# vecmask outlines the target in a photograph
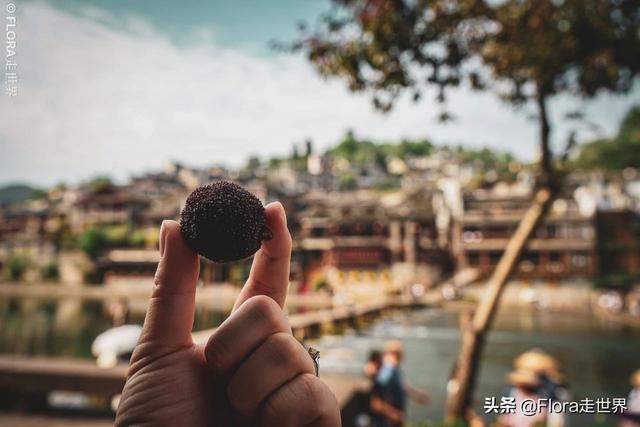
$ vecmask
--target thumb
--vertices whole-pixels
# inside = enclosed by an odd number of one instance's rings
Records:
[[[265,208],[267,226],[273,234],[273,239],[263,242],[261,247],[255,255],[249,277],[239,295],[233,308],[234,312],[245,300],[257,295],[265,295],[271,297],[283,308],[288,290],[292,241],[287,225],[285,210],[280,202],[269,203]]]
[[[155,285],[146,315],[140,342],[148,342],[166,347],[180,348],[191,344],[191,331],[193,324],[195,308],[195,295],[196,285],[199,273],[199,257],[187,245],[182,236],[179,224],[175,221],[163,221],[160,232],[160,253],[161,257],[154,280]]]

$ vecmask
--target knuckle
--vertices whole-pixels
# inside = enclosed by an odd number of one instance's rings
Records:
[[[299,357],[300,344],[289,334],[281,331],[270,336],[265,343],[268,353],[272,359],[272,363],[276,365],[288,365],[292,363],[292,361],[297,361]]]
[[[254,316],[259,323],[267,326],[270,331],[278,331],[282,329],[284,321],[284,315],[278,304],[270,297],[263,295],[257,295],[247,300],[245,304],[247,304],[247,310]]]
[[[153,284],[154,282],[154,287],[156,290],[160,288],[166,281],[166,274],[165,269],[161,264],[157,269],[154,275]]]
[[[311,374],[300,374],[293,380],[262,404],[260,413],[262,422],[258,424],[265,425],[274,425],[275,422],[280,422],[285,419],[291,420],[293,418],[303,418],[310,421],[319,418],[326,410],[326,395],[323,389],[323,385],[318,378]]]

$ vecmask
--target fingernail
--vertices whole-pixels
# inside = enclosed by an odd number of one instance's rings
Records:
[[[162,257],[164,253],[166,234],[166,230],[165,226],[166,220],[163,220],[163,221],[160,228],[159,239],[159,249],[160,257]]]

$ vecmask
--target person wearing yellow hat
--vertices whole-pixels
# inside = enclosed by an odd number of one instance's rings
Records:
[[[515,402],[514,411],[501,416],[497,421],[497,425],[501,427],[533,427],[545,422],[547,418],[547,414],[545,410],[534,414],[527,414],[522,412],[522,402],[526,400],[537,400],[542,397],[539,392],[542,383],[537,373],[529,369],[517,368],[506,375],[507,381],[512,387],[507,395]]]
[[[518,356],[514,361],[514,368],[518,370],[528,370],[535,373],[539,378],[541,383],[540,390],[542,397],[558,401],[567,401],[569,396],[565,386],[565,379],[561,369],[560,363],[553,357],[542,350],[538,349],[532,349]]]
[[[544,351],[538,348],[534,348],[518,356],[514,361],[514,368],[517,370],[527,370],[533,372],[537,377],[540,383],[538,390],[540,397],[544,399],[549,399],[553,401],[570,401],[570,396],[565,383],[565,379],[559,361]],[[558,412],[553,412],[549,414],[547,421],[547,426],[552,427],[561,427],[565,425],[565,414]]]
[[[523,353],[514,360],[514,367],[517,369],[528,369],[539,372],[559,371],[559,364],[556,359],[540,349],[533,349]]]

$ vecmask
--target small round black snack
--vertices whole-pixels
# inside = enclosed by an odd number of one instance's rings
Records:
[[[188,197],[181,213],[180,225],[182,234],[191,249],[212,261],[220,263],[238,260],[251,256],[259,249],[263,240],[269,240],[272,236],[266,224],[265,210],[259,199],[237,184],[226,181],[219,181],[196,189]]]

